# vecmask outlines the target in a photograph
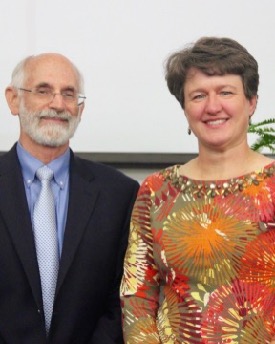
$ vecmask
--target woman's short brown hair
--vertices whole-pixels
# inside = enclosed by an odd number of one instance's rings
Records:
[[[195,68],[208,75],[216,75],[233,74],[240,75],[243,82],[244,92],[247,99],[251,99],[253,96],[257,95],[259,82],[258,63],[250,53],[240,44],[236,41],[229,38],[207,37],[202,37],[195,43],[169,56],[166,62],[166,81],[171,94],[175,96],[184,110],[184,86],[187,74],[190,68]]]

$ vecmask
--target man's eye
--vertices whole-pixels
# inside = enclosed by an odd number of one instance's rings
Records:
[[[52,93],[51,90],[47,89],[37,89],[36,88],[35,93],[42,95],[47,95]]]
[[[74,99],[76,96],[74,92],[62,92],[62,96],[69,99]]]

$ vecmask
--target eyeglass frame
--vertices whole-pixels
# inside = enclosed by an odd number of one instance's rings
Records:
[[[64,98],[67,96],[63,93],[66,92],[54,93],[53,91],[49,92],[41,93],[37,92],[38,90],[34,88],[35,89],[27,89],[19,87],[18,90],[28,92],[33,94],[34,95],[41,96],[43,99],[43,96],[50,95],[52,96],[52,99],[47,103],[51,103],[56,95],[61,95],[63,100],[66,102],[66,100],[70,100],[70,98]],[[77,106],[81,106],[84,102],[87,97],[81,94],[77,93],[76,94],[77,98],[78,102],[81,98],[82,100],[79,104],[77,101]],[[73,99],[71,101],[73,104]]]

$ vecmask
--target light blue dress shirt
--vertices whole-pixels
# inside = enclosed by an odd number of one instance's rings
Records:
[[[59,252],[59,256],[61,257],[68,208],[69,192],[69,172],[70,152],[69,148],[63,155],[52,161],[47,166],[54,171],[54,177],[52,183],[52,187],[54,195],[57,227],[57,233]],[[21,165],[27,200],[32,220],[34,206],[41,189],[41,182],[36,178],[35,174],[38,168],[44,165],[41,161],[35,158],[26,151],[18,141],[17,144],[17,154]]]

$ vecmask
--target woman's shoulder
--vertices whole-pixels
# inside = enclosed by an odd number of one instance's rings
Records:
[[[149,175],[143,180],[141,184],[141,188],[149,188],[155,190],[162,187],[167,181],[172,179],[174,175],[175,176],[179,176],[179,173],[180,165],[172,165],[174,166],[169,166],[162,169],[154,172]]]

